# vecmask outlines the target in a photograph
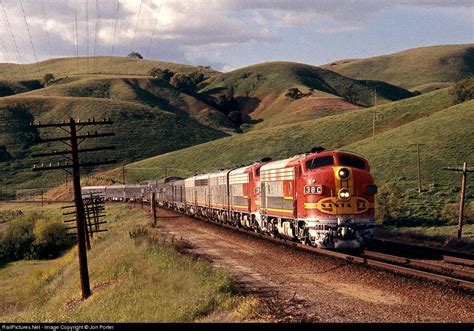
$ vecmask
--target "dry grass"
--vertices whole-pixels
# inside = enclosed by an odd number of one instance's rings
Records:
[[[78,269],[75,249],[58,259],[51,261],[21,261],[3,266],[0,281],[2,297],[0,304],[0,322],[192,322],[198,320],[206,320],[206,315],[211,320],[235,321],[252,319],[252,308],[244,308],[255,301],[250,298],[244,298],[233,295],[233,284],[231,279],[225,272],[214,270],[208,263],[179,252],[171,246],[163,245],[159,236],[147,227],[148,221],[141,209],[133,209],[126,205],[108,206],[107,226],[109,231],[95,238],[92,243],[93,248],[89,253],[89,268],[93,295],[85,301],[80,299],[80,291]],[[146,228],[142,235],[131,238],[128,232],[138,228]]]

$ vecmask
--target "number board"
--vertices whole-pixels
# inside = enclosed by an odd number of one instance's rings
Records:
[[[304,189],[305,194],[321,194],[322,192],[322,187],[319,185],[315,186],[305,186]]]

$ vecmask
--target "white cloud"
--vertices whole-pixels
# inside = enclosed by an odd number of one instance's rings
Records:
[[[153,33],[154,37],[149,54],[142,54],[146,57],[151,57],[155,54],[162,59],[181,61],[200,59],[200,52],[217,50],[251,42],[275,43],[281,40],[282,30],[302,26],[310,28],[318,33],[331,33],[345,31],[353,31],[361,28],[380,11],[395,6],[413,6],[431,8],[456,8],[465,12],[472,12],[474,5],[470,0],[449,1],[443,0],[274,0],[167,0],[143,0],[138,25],[135,33],[140,0],[120,0],[120,9],[115,40],[115,55],[125,55],[130,51],[133,44],[136,51],[146,53]],[[74,15],[77,3],[78,34],[80,54],[85,55],[86,49],[86,40],[89,40],[89,54],[92,54],[95,31],[98,2],[100,18],[99,46],[103,55],[110,54],[111,42],[114,32],[117,0],[43,0],[47,20],[46,24],[53,47],[53,56],[70,56],[75,54]],[[42,59],[49,57],[45,27],[40,0],[23,0],[38,57]],[[33,61],[31,46],[18,0],[3,0],[13,33],[25,60]],[[0,12],[0,29],[5,32],[0,35],[0,49],[4,50],[8,58],[11,62],[16,59],[15,49],[8,35],[3,15]],[[88,5],[89,21],[86,21],[86,4]],[[87,23],[90,28],[87,36]]]

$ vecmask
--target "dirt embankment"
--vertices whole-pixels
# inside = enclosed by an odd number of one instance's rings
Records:
[[[189,242],[190,252],[208,260],[217,267],[226,269],[234,276],[241,293],[259,296],[273,311],[274,320],[281,321],[338,322],[474,322],[474,300],[470,294],[422,281],[347,263],[329,258],[310,254],[247,236],[167,210],[159,209],[158,230],[168,237],[174,236]]]

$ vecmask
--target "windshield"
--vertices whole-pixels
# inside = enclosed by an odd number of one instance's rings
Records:
[[[339,161],[341,165],[346,166],[352,167],[360,169],[365,169],[365,163],[361,158],[351,155],[340,155],[339,157]]]
[[[325,166],[334,165],[334,161],[332,156],[327,156],[325,157],[317,157],[311,160],[308,160],[306,163],[306,168],[309,170]]]

